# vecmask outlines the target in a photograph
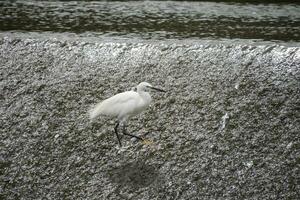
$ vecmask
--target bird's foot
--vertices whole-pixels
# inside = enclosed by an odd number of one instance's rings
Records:
[[[143,139],[142,142],[142,144],[146,145],[150,145],[153,144],[153,141],[147,140],[148,139]]]

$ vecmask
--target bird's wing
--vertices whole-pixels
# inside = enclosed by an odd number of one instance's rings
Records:
[[[96,117],[101,114],[111,116],[117,116],[126,115],[126,113],[130,113],[133,111],[134,107],[138,102],[140,97],[139,96],[136,92],[132,91],[128,91],[126,92],[120,93],[111,97],[96,105],[95,108],[90,111],[90,116],[92,119]]]
[[[121,104],[125,104],[130,101],[134,100],[138,100],[139,98],[139,97],[138,93],[137,93],[133,91],[129,91],[121,93],[120,93],[109,98],[104,101],[106,101],[110,103],[108,104],[114,105]]]
[[[130,91],[126,92],[124,92],[116,95],[108,99],[107,105],[108,110],[108,114],[116,116],[121,116],[129,114],[133,112],[138,103],[140,99],[139,95],[136,92]]]

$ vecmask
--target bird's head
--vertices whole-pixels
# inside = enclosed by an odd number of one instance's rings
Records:
[[[146,82],[141,82],[137,87],[137,91],[148,91],[146,90],[150,89],[162,92],[167,92],[162,89],[154,87],[150,84]]]

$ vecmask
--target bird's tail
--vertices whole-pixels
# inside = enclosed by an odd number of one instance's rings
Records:
[[[95,119],[97,117],[101,114],[102,110],[102,106],[101,103],[98,103],[98,104],[94,106],[94,107],[89,110],[89,116],[91,120]]]

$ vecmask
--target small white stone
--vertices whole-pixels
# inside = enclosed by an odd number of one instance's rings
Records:
[[[228,113],[226,112],[224,116],[222,118],[222,125],[221,129],[224,129],[226,125],[226,121],[229,117]]]
[[[289,149],[293,146],[293,142],[291,142],[285,147],[288,149]]]
[[[246,163],[246,166],[250,168],[253,166],[253,161],[250,161]]]
[[[238,90],[239,86],[239,83],[236,83],[234,87],[234,88]]]

